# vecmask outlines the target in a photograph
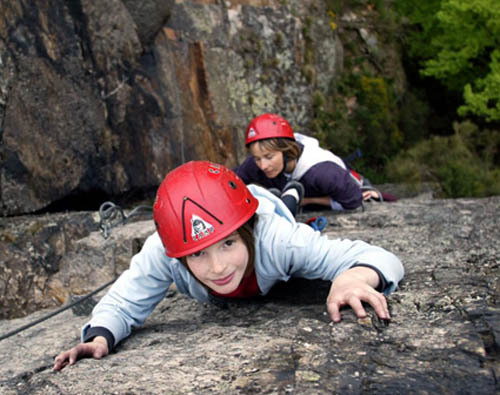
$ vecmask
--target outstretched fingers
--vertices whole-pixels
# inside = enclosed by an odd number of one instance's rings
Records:
[[[344,298],[332,297],[327,299],[327,309],[331,319],[335,322],[340,322],[341,318],[340,308],[349,305],[353,310],[357,317],[362,318],[366,317],[367,314],[362,302],[365,302],[372,306],[372,307],[379,318],[389,320],[390,316],[386,299],[384,295],[374,290],[370,292],[363,292],[359,294],[353,293]]]
[[[54,362],[53,370],[57,371],[61,370],[69,364],[70,364],[71,359],[70,354],[73,349],[60,353],[55,359]]]
[[[334,322],[340,322],[341,318],[340,309],[341,305],[339,303],[332,301],[328,301],[327,304],[327,310],[331,318]]]
[[[366,316],[366,312],[362,305],[360,298],[356,296],[352,295],[348,298],[344,299],[334,298],[330,298],[327,302],[327,309],[330,315],[331,319],[335,322],[341,322],[341,316],[340,309],[344,306],[348,305],[352,308],[356,315],[361,318]]]
[[[53,370],[57,371],[61,370],[68,365],[72,365],[76,363],[79,359],[87,357],[92,357],[96,359],[100,359],[108,354],[108,350],[107,345],[96,341],[88,343],[81,343],[74,347],[69,350],[65,351],[61,353],[55,358],[54,363]]]
[[[383,294],[376,291],[367,295],[363,300],[371,305],[375,311],[375,312],[380,319],[390,320],[390,316],[386,298]]]

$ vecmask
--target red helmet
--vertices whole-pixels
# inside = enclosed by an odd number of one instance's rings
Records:
[[[231,170],[221,165],[205,161],[192,161],[182,165],[168,173],[158,189],[153,214],[156,227],[168,256],[177,258],[197,252],[223,239],[248,221],[254,214],[258,205],[257,199],[253,196],[240,178]]]
[[[248,126],[246,132],[246,139],[245,143],[247,147],[252,143],[259,140],[274,138],[286,138],[295,140],[293,131],[286,119],[278,115],[270,113],[265,113],[253,119]]]

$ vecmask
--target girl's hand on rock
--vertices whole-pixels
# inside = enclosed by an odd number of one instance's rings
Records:
[[[366,317],[366,312],[361,302],[367,302],[372,306],[380,319],[390,320],[390,316],[386,299],[383,294],[375,290],[379,281],[378,274],[372,269],[365,267],[356,267],[346,271],[341,274],[333,281],[327,300],[327,309],[333,322],[339,322],[341,319],[340,308],[346,305],[350,305],[354,311],[358,318],[362,318]]]
[[[100,359],[109,353],[106,339],[102,336],[98,336],[91,342],[85,343],[81,343],[74,347],[66,351],[62,352],[55,358],[54,362],[53,371],[61,371],[65,366],[75,364],[77,360],[88,357],[92,357],[96,359]]]

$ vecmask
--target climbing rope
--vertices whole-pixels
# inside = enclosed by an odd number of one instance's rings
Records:
[[[145,211],[152,212],[152,206],[141,205],[136,207],[127,215],[121,207],[112,202],[109,201],[102,204],[99,209],[99,213],[100,219],[99,226],[103,234],[104,238],[108,238],[112,228],[125,223],[128,219]],[[0,341],[19,333],[56,315],[81,303],[110,285],[117,279],[115,278],[99,287],[85,296],[44,316],[21,327],[0,336]]]
[[[75,301],[68,305],[62,307],[57,310],[46,315],[21,327],[11,331],[5,334],[0,336],[0,341],[19,333],[52,317],[70,308],[71,308],[87,299],[104,289],[113,283],[116,279],[116,278],[104,284],[98,288],[81,298]]]
[[[100,219],[99,226],[102,232],[105,239],[107,239],[111,233],[111,229],[126,222],[130,218],[134,216],[138,215],[142,212],[152,212],[153,209],[152,206],[140,205],[136,207],[127,215],[121,207],[110,201],[102,203],[99,209],[99,213]]]

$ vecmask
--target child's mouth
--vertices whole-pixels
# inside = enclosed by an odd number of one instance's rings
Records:
[[[231,274],[223,278],[215,280],[213,280],[213,284],[214,283],[219,286],[220,286],[224,285],[228,283],[232,280],[233,276],[234,273]]]

